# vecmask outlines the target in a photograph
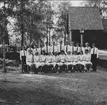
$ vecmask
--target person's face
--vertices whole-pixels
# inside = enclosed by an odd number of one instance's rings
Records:
[[[78,47],[79,45],[77,42],[76,46]]]
[[[95,45],[95,44],[93,44],[92,46],[94,49]]]
[[[85,51],[85,54],[88,54],[88,51]]]
[[[35,55],[38,56],[39,54],[40,53],[36,52]]]
[[[36,48],[36,46],[33,47]]]
[[[90,45],[86,44],[86,48],[87,47]]]

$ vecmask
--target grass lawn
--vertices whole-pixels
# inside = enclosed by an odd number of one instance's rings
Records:
[[[0,77],[0,105],[107,105],[107,72],[98,70],[97,72],[83,73],[72,73],[50,74],[37,74],[39,75],[31,74],[26,74],[12,73],[8,73],[4,76],[1,72]]]

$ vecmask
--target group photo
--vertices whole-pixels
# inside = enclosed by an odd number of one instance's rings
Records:
[[[0,105],[107,105],[107,42],[107,0],[0,0]]]
[[[90,47],[88,41],[86,44],[85,42],[85,47],[79,45],[79,43],[76,43],[76,47],[73,41],[71,45],[65,45],[65,46],[61,43],[60,42],[60,46],[55,46],[55,45],[41,48],[37,48],[34,44],[33,48],[30,44],[27,48],[23,46],[21,51],[20,52],[20,59],[22,63],[22,72],[29,73],[36,73],[40,72],[47,73],[57,73],[66,72],[64,73],[73,72],[83,72],[96,71],[97,69],[97,60],[99,56],[99,52],[97,47],[96,47],[95,43],[92,44],[92,48]],[[47,49],[48,47],[48,51]]]

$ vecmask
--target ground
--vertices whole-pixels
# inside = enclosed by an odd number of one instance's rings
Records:
[[[29,74],[9,73],[5,74],[1,73],[0,76],[0,105],[107,105],[107,72],[105,71],[98,70],[97,72],[83,73],[71,73],[51,74]]]

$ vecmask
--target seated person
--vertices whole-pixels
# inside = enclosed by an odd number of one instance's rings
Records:
[[[78,65],[77,65],[79,60],[79,56],[77,52],[78,51],[74,51],[74,54],[72,55],[73,57],[73,63],[72,63],[74,70],[78,72]]]
[[[85,63],[84,59],[85,61],[83,51],[81,51],[79,56],[79,60],[77,64],[79,72],[85,71],[84,70]]]
[[[39,73],[40,65],[41,67],[40,60],[40,56],[38,52],[36,52],[34,56],[34,62],[36,71],[35,69],[36,74],[38,71]]]
[[[34,63],[34,59],[33,52],[32,50],[28,50],[28,53],[26,57],[26,63],[28,67],[29,68],[31,73],[33,73],[35,69],[34,67],[35,67],[33,63]]]
[[[54,73],[58,72],[57,71],[57,68],[55,68],[57,63],[55,62],[57,62],[56,59],[56,53],[53,54],[55,55],[51,55],[52,57],[51,61],[52,67],[53,67],[51,71]]]
[[[91,55],[89,51],[87,50],[85,50],[85,56],[84,54],[85,58],[85,65],[87,70],[89,71],[92,66],[91,59]]]
[[[59,73],[60,67],[60,58],[58,54],[59,53],[55,53],[54,63],[55,67],[54,65],[54,71],[57,73]]]
[[[61,51],[61,54],[59,55],[60,63],[59,61],[60,71],[59,72],[65,71],[66,73],[67,71],[67,65],[65,64],[66,60],[65,59],[65,55],[64,51]]]
[[[46,62],[47,68],[47,72],[51,72],[53,67],[52,62],[52,56],[50,51],[49,53],[46,57]]]
[[[41,72],[45,72],[44,69],[46,65],[46,57],[45,52],[41,52],[43,53],[40,55],[40,60]]]
[[[67,51],[66,59],[66,63],[65,63],[67,66],[68,71],[74,72],[73,71],[73,67],[72,63],[73,61],[73,57],[71,51],[69,51],[68,53]]]

